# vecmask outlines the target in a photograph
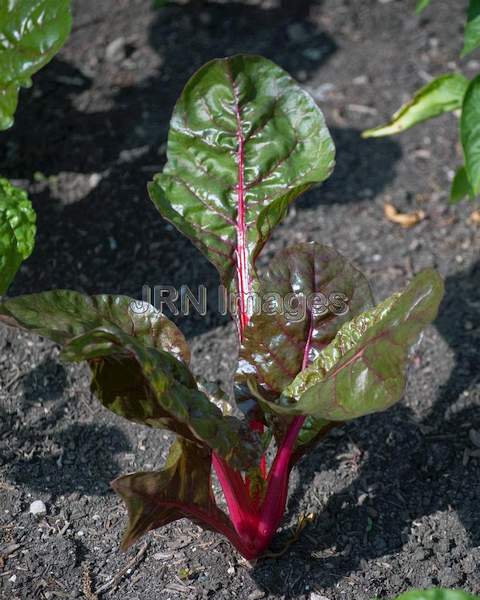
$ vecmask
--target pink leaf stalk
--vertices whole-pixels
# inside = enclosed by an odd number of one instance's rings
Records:
[[[295,443],[305,420],[302,415],[293,419],[267,475],[267,465],[265,455],[261,459],[259,472],[266,483],[265,496],[259,501],[251,496],[251,481],[230,467],[224,460],[213,452],[212,462],[226,500],[231,521],[238,537],[233,536],[231,531],[227,537],[247,559],[255,559],[265,552],[281,522],[285,510],[288,492],[289,477]],[[232,73],[228,71],[234,95],[234,107],[237,124],[237,203],[236,231],[237,235],[236,261],[237,287],[239,302],[238,334],[240,343],[249,321],[247,301],[251,288],[250,265],[247,236],[245,188],[244,179],[244,138],[238,92]],[[309,314],[309,330],[302,365],[302,371],[308,364],[313,328],[311,316]],[[262,421],[252,420],[249,427],[253,430],[263,434],[264,426]]]

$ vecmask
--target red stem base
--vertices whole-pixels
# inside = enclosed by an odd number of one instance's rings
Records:
[[[237,538],[229,535],[230,540],[244,557],[250,560],[257,558],[266,551],[281,522],[286,506],[291,460],[296,440],[306,417],[296,417],[292,422],[282,443],[277,452],[276,456],[266,479],[266,490],[263,500],[259,503],[249,495],[249,482],[244,480],[241,474],[233,469],[217,455],[213,454],[213,465],[219,480],[227,502],[230,516]],[[266,462],[262,460],[261,472],[266,472]]]

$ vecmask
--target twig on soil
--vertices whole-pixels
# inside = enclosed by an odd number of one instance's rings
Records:
[[[95,595],[97,596],[109,590],[113,591],[119,584],[122,579],[128,572],[139,564],[144,556],[149,545],[149,542],[146,542],[135,556],[110,580],[95,590]]]
[[[24,376],[24,374],[22,371],[18,371],[15,376],[12,377],[4,386],[4,391],[6,391],[15,384],[18,380]]]
[[[87,600],[98,600],[98,596],[92,590],[93,584],[91,575],[90,570],[90,566],[86,561],[83,565],[83,572],[82,581],[83,585],[82,590],[84,595]]]

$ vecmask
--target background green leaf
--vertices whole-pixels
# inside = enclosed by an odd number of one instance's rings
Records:
[[[463,99],[469,82],[462,74],[450,73],[438,77],[419,90],[411,101],[401,107],[387,124],[363,132],[361,137],[380,137],[399,133],[417,124],[445,113],[461,108]]]
[[[458,168],[452,183],[449,201],[451,204],[455,204],[463,200],[466,196],[472,199],[475,197],[472,187],[470,184],[466,170],[464,166]]]
[[[167,152],[168,161],[162,173],[156,175],[149,187],[150,196],[163,216],[194,242],[217,268],[224,283],[229,287],[242,257],[239,241],[244,235],[247,254],[247,280],[252,278],[252,263],[276,224],[281,220],[290,202],[304,190],[328,177],[334,165],[334,147],[321,112],[313,100],[284,70],[263,57],[239,55],[226,59],[213,60],[202,68],[190,79],[176,105],[171,121]]]
[[[71,30],[72,19],[69,0],[8,0],[0,3],[0,129],[5,129],[13,125],[13,117],[18,101],[18,93],[21,86],[28,87],[31,83],[30,78],[54,56],[65,42]]]
[[[26,192],[11,185],[6,179],[0,178],[0,295],[4,294],[14,277],[23,260],[29,257],[33,249],[36,230],[36,216]]]
[[[428,270],[417,275],[405,290],[392,296],[373,309],[361,314],[343,325],[332,343],[324,349],[313,363],[298,375],[284,391],[281,404],[264,401],[266,408],[283,415],[308,415],[333,421],[343,421],[388,408],[401,398],[405,383],[405,371],[409,350],[425,326],[435,318],[443,292],[443,283],[439,275],[433,270]]]
[[[462,57],[471,52],[480,46],[480,0],[470,0],[469,4],[467,22],[465,30],[464,46],[462,52]]]
[[[418,0],[416,7],[416,11],[418,15],[419,14],[428,7],[431,2],[431,0]]]
[[[458,590],[434,589],[422,591],[410,591],[396,598],[396,600],[480,600],[480,597]]]
[[[465,166],[470,184],[475,195],[480,194],[480,74],[469,85],[464,99],[460,126],[461,138],[465,159]]]

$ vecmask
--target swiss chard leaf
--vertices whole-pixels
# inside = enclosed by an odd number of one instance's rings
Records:
[[[19,89],[30,85],[32,75],[49,62],[65,42],[70,32],[72,20],[69,0],[10,0],[0,4],[0,129],[5,129],[13,125],[13,116],[17,106]]]
[[[462,52],[462,57],[463,57],[480,46],[480,0],[470,0],[468,9],[467,22],[465,30],[464,45]]]
[[[465,159],[465,166],[470,184],[474,194],[477,195],[480,193],[480,74],[470,84],[464,98],[460,128],[461,138]]]
[[[126,550],[147,532],[179,519],[187,517],[203,527],[216,530],[228,535],[234,535],[234,531],[228,518],[216,505],[211,484],[211,454],[184,439],[178,439],[172,444],[164,469],[153,472],[141,472],[121,477],[112,482],[112,487],[123,499],[128,507],[129,523],[121,547]]]
[[[33,249],[36,230],[36,216],[26,192],[11,185],[6,179],[0,178],[0,295],[5,293],[20,265],[31,253]]]
[[[26,329],[53,340],[63,346],[75,338],[101,327],[115,326],[128,334],[133,335],[145,346],[161,349],[172,354],[179,359],[188,364],[190,359],[190,352],[188,344],[180,330],[167,318],[148,303],[136,301],[126,296],[103,295],[89,296],[70,290],[56,290],[6,299],[0,303],[0,319],[12,325]]]
[[[361,312],[373,306],[373,298],[367,279],[340,254],[333,249],[316,243],[300,243],[280,252],[271,262],[265,274],[259,277],[257,291],[259,305],[244,333],[235,380],[237,405],[248,414],[254,407],[250,386],[253,375],[262,394],[274,399],[289,385],[302,369],[309,365],[334,338],[339,329],[345,322]],[[329,422],[323,419],[309,418],[299,434],[298,445],[308,444],[330,427]],[[278,440],[282,439],[290,421],[278,417],[269,421]]]
[[[258,56],[237,55],[231,58],[214,60],[203,67],[190,79],[176,105],[171,122],[167,150],[168,161],[162,173],[156,175],[149,187],[150,196],[163,216],[194,242],[217,268],[224,283],[229,289],[233,283],[242,299],[251,289],[254,261],[273,229],[283,217],[290,202],[308,187],[327,178],[334,166],[334,146],[320,110],[310,96],[283,70],[268,60]]]
[[[193,376],[185,364],[189,357],[188,346],[181,332],[164,316],[147,303],[138,303],[127,297],[103,296],[88,297],[72,291],[56,291],[5,300],[0,304],[0,320],[34,331],[63,345],[62,358],[72,361],[87,360],[93,372],[92,389],[108,409],[130,420],[150,426],[169,429],[195,442],[206,444],[237,468],[248,468],[257,461],[262,449],[258,435],[248,430],[241,421],[231,416],[227,416],[198,389]]]
[[[280,394],[291,382],[303,368],[310,364],[333,339],[342,325],[356,315],[373,306],[373,299],[369,283],[363,274],[332,248],[315,243],[300,243],[280,252],[271,262],[265,274],[260,276],[258,281],[257,296],[261,303],[244,332],[236,378],[237,382],[242,382],[253,373],[264,391]]]
[[[460,74],[450,73],[438,77],[419,90],[412,99],[398,110],[387,124],[363,132],[362,137],[378,137],[390,135],[402,132],[417,124],[445,113],[453,111],[462,107],[462,102],[469,83],[467,79]]]
[[[308,415],[333,421],[344,421],[387,408],[399,400],[403,392],[405,383],[405,371],[409,350],[424,328],[435,318],[443,293],[443,283],[439,275],[433,270],[428,270],[417,275],[405,290],[392,296],[373,309],[361,314],[343,325],[332,343],[323,350],[318,357],[308,368],[301,372],[285,390],[279,403],[263,401],[265,408],[279,414],[288,415]]]

